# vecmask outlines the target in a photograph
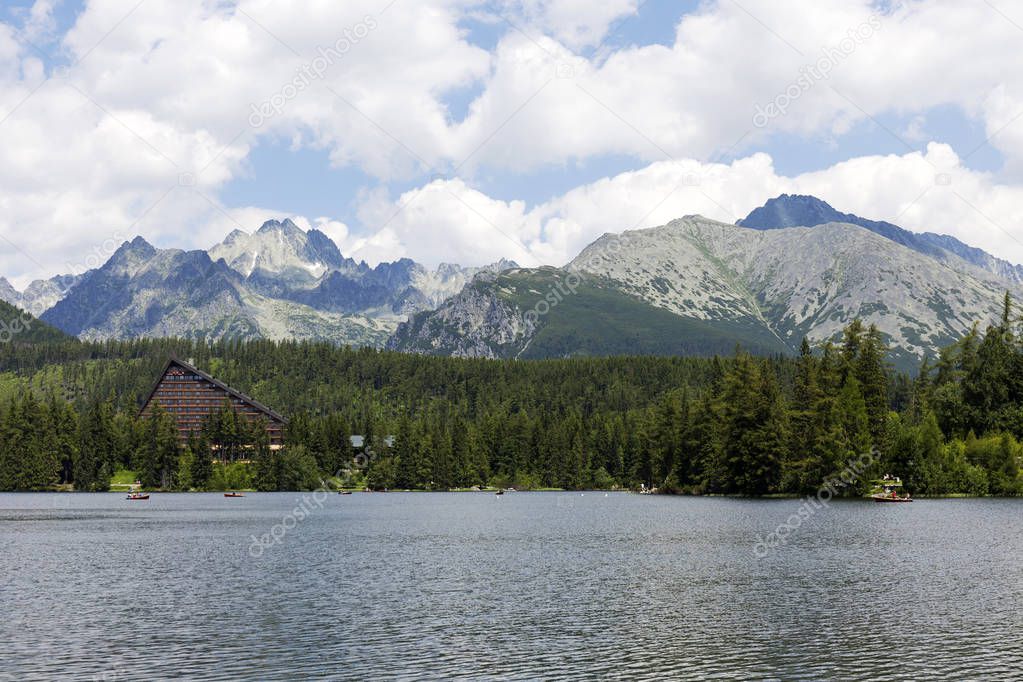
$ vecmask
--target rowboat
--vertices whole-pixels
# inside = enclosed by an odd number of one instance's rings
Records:
[[[907,497],[895,497],[895,498],[876,495],[871,495],[872,499],[876,502],[887,503],[901,503],[912,502],[914,499]]]
[[[875,502],[884,503],[898,503],[913,502],[912,498],[907,494],[903,496],[899,496],[898,489],[902,487],[901,478],[885,475],[885,477],[874,482],[874,489],[870,496]]]
[[[244,494],[236,492],[224,492],[224,497],[234,498],[237,497],[244,497]]]
[[[141,483],[137,481],[129,487],[129,491],[126,499],[131,500],[149,500],[149,494],[141,492]]]

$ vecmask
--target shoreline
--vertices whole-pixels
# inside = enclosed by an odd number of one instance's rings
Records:
[[[396,493],[480,493],[496,495],[501,489],[496,488],[435,490],[423,489],[404,489],[372,490],[352,488],[264,491],[248,488],[208,490],[166,490],[158,489],[142,489],[142,492],[164,495],[179,494],[185,495],[196,494],[220,494],[234,492],[249,494],[259,494],[324,492],[328,494],[351,493],[379,494]],[[795,500],[804,499],[806,495],[777,493],[761,496],[750,496],[715,493],[697,495],[677,493],[653,493],[658,497],[675,497],[716,499],[730,499],[755,501],[776,500]],[[122,494],[128,492],[128,486],[116,484],[106,491],[77,491],[72,489],[56,488],[0,491],[0,494],[75,494],[87,495]],[[623,489],[585,489],[573,490],[561,488],[537,488],[529,489],[504,490],[508,493],[596,493],[641,494],[639,490]],[[913,500],[969,499],[1021,499],[1023,496],[985,495],[973,495],[962,493],[952,493],[944,495],[914,495]],[[835,496],[831,501],[871,501],[870,496],[857,496],[839,497]]]

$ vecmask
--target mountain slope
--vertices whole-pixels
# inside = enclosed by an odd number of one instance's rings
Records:
[[[1023,283],[1023,267],[995,257],[982,250],[968,245],[951,236],[932,233],[915,233],[888,222],[871,220],[851,214],[840,212],[822,200],[812,196],[783,194],[769,201],[763,206],[753,210],[745,219],[739,220],[736,225],[763,230],[793,227],[810,227],[831,223],[842,223],[858,225],[897,243],[941,261],[960,259],[992,274],[1015,283]]]
[[[4,301],[38,316],[50,308],[67,295],[74,286],[82,279],[82,275],[59,275],[46,280],[36,280],[30,283],[23,292],[19,292],[4,278],[0,276],[0,301]]]
[[[69,336],[57,329],[40,321],[29,313],[4,301],[0,301],[0,344],[12,343],[17,344],[25,343],[50,342],[67,340]]]
[[[711,321],[727,321],[762,326],[794,351],[804,336],[816,341],[836,338],[844,325],[857,316],[876,326],[887,335],[897,359],[906,365],[961,336],[975,322],[985,323],[996,318],[1007,283],[953,256],[943,263],[854,225],[832,223],[811,228],[753,230],[692,216],[659,227],[605,236],[590,245],[568,266],[570,270],[598,275],[620,291],[683,317]]]
[[[411,352],[481,357],[560,357],[582,354],[700,354],[730,352],[737,343],[760,353],[796,352],[804,336],[815,342],[838,339],[844,326],[857,317],[878,327],[891,345],[893,361],[904,369],[916,368],[920,358],[960,337],[974,325],[996,321],[1006,289],[1019,296],[1022,288],[949,252],[936,259],[854,224],[829,223],[810,228],[749,229],[692,216],[658,227],[602,237],[582,251],[565,269],[513,270],[477,279],[435,311],[419,314],[398,329],[387,347]]]
[[[140,237],[118,249],[109,261],[73,288],[71,292],[43,315],[43,319],[71,334],[90,339],[160,336],[249,338],[254,337],[312,339],[356,344],[381,345],[393,328],[367,319],[321,312],[293,302],[270,299],[250,289],[242,275],[228,267],[223,260],[213,261],[204,251],[158,250]]]
[[[10,305],[15,306],[20,302],[21,297],[21,293],[16,290],[6,278],[0,276],[0,300]]]
[[[686,319],[625,294],[598,280],[591,280],[560,269],[547,267],[535,269],[512,269],[490,277],[479,277],[435,311],[419,313],[400,326],[388,343],[390,349],[421,354],[495,358],[539,358],[618,355],[708,355],[732,353],[737,344],[762,354],[787,352],[787,348],[759,325]]]

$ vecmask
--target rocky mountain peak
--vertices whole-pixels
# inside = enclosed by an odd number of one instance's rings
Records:
[[[263,223],[257,231],[257,233],[276,232],[293,232],[296,230],[301,231],[295,223],[289,218],[287,218],[282,221],[275,219],[270,219]]]
[[[340,250],[333,240],[320,230],[313,228],[308,231],[306,235],[309,246],[321,262],[325,263],[332,268],[339,269],[345,267],[355,268],[357,265],[352,259],[345,259]]]
[[[227,235],[223,241],[223,243],[227,244],[231,244],[235,243],[240,240],[247,239],[250,235],[250,234],[240,229],[235,229]]]
[[[930,232],[918,233],[910,231],[888,222],[869,219],[836,210],[828,203],[814,196],[783,194],[767,201],[763,206],[753,210],[745,219],[737,221],[736,225],[761,230],[769,230],[800,226],[811,227],[832,223],[842,223],[856,225],[927,256],[943,262],[964,261],[987,273],[1016,284],[1023,284],[1023,267],[995,257],[980,249],[972,247],[953,237]]]
[[[139,235],[134,238],[129,242],[124,243],[133,250],[155,250],[155,247],[150,244],[146,239]],[[125,248],[123,244],[121,248]]]
[[[737,221],[737,225],[759,229],[775,229],[799,226],[809,227],[832,222],[851,222],[847,219],[856,217],[838,211],[826,202],[814,196],[783,194],[767,201],[763,206],[753,210],[745,219]]]
[[[133,240],[125,242],[118,248],[107,262],[99,269],[104,270],[132,271],[157,255],[158,250],[141,236],[136,236]]]
[[[314,237],[315,244],[311,244],[310,236],[289,219],[267,221],[252,235],[236,229],[222,242],[210,249],[209,254],[214,260],[222,259],[233,269],[247,277],[252,275],[257,270],[274,275],[285,275],[302,280],[316,279],[336,264],[339,254],[332,242]]]
[[[0,276],[0,300],[16,306],[20,304],[21,295],[6,278]]]

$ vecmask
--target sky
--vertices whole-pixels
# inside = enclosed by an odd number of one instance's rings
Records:
[[[653,226],[693,213],[731,223],[780,193],[814,194],[843,210],[911,229],[949,234],[1014,262],[1023,262],[1023,1],[1005,0],[601,0],[345,0],[6,0],[0,7],[0,273],[20,288],[37,278],[84,271],[105,261],[121,243],[139,234],[159,247],[208,248],[236,228],[251,232],[268,219],[290,217],[304,229],[319,228],[335,240],[345,255],[375,263],[407,256],[431,266],[445,261],[475,266],[507,257],[525,265],[562,265],[600,234]]]

